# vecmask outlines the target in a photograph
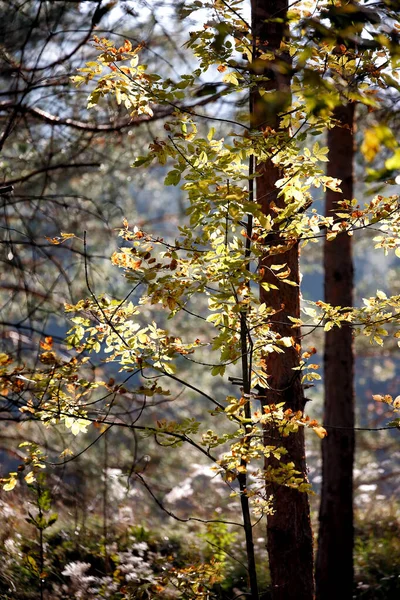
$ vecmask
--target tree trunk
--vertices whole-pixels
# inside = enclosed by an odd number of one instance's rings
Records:
[[[309,508],[308,495],[283,485],[270,487],[267,483],[267,495],[273,494],[274,515],[268,517],[267,528],[267,545],[271,575],[273,600],[312,600],[314,591],[313,572],[313,544]],[[286,33],[285,17],[288,7],[288,0],[252,0],[252,28],[256,47],[279,55],[271,62],[253,60],[253,70],[270,78],[262,87],[270,92],[262,97],[256,90],[252,95],[252,125],[261,129],[270,127],[276,131],[279,127],[278,113],[290,107],[290,57],[278,51]],[[261,287],[260,294],[261,301],[279,311],[272,328],[282,336],[295,337],[298,347],[287,348],[283,354],[274,353],[266,356],[266,371],[268,375],[269,388],[265,392],[265,403],[269,404],[283,402],[294,411],[303,410],[305,402],[299,372],[292,369],[300,364],[300,329],[294,329],[287,316],[300,317],[300,289],[271,278],[270,271],[265,268],[264,281],[277,285],[279,289],[267,292]],[[276,181],[281,177],[281,171],[270,161],[257,165],[256,198],[264,213],[274,215],[270,205],[272,201],[280,207],[285,200],[277,197]],[[282,439],[276,430],[265,430],[265,444],[270,445],[285,446],[288,451],[288,461],[292,461],[297,469],[306,477],[304,430]],[[299,244],[295,244],[284,253],[270,256],[267,251],[261,263],[267,267],[273,264],[287,264],[291,271],[290,278],[299,284]],[[269,246],[282,242],[278,232],[272,232],[266,241]],[[275,462],[268,459],[266,466],[277,466]],[[278,17],[283,20],[279,22],[267,21]]]
[[[351,600],[353,594],[353,466],[355,443],[354,429],[353,352],[352,330],[350,325],[339,328],[335,327],[325,334],[324,372],[325,389],[324,423],[328,428],[328,435],[322,442],[322,487],[319,520],[319,537],[316,570],[317,596],[318,600]],[[332,216],[332,211],[339,209],[337,202],[345,199],[351,200],[353,196],[353,171],[354,141],[353,137],[354,103],[335,108],[334,116],[341,124],[328,132],[329,159],[327,174],[342,180],[342,194],[328,190],[326,194],[326,215]],[[326,241],[324,251],[325,285],[325,301],[335,306],[353,306],[353,269],[351,245],[351,237],[342,232],[334,241]],[[329,426],[338,426],[346,429],[330,429]]]

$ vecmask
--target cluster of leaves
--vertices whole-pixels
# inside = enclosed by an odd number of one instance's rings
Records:
[[[388,407],[392,410],[394,417],[398,413],[400,413],[400,395],[393,399],[390,394],[381,395],[377,394],[373,395],[373,399],[377,402],[382,402],[388,405]],[[390,426],[396,427],[400,429],[400,417],[397,417],[387,424]]]
[[[23,473],[27,466],[31,469],[24,477],[25,481],[28,485],[32,485],[37,479],[38,474],[43,469],[45,469],[45,463],[43,462],[46,458],[41,449],[37,444],[25,441],[20,444],[19,447],[27,449],[27,454],[23,462],[19,467],[17,472],[11,472],[8,477],[1,480],[3,484],[3,489],[6,491],[10,491],[14,489],[17,484],[18,478],[18,472]]]
[[[85,431],[90,422],[86,419],[87,412],[84,407],[87,397],[97,388],[104,386],[104,382],[88,380],[84,375],[84,368],[89,359],[87,356],[74,357],[66,359],[60,354],[53,350],[52,338],[48,337],[41,344],[42,353],[38,356],[44,368],[34,368],[21,365],[14,366],[10,356],[3,354],[1,370],[1,396],[8,401],[11,408],[20,412],[27,418],[39,419],[46,427],[62,422],[75,435]],[[34,457],[40,453],[39,448],[31,449],[31,456],[29,460],[33,467],[37,468],[41,464]]]

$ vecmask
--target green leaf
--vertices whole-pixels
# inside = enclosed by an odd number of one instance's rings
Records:
[[[175,170],[171,170],[167,175],[164,181],[164,185],[168,186],[172,185],[177,186],[181,179],[181,175],[180,171]]]
[[[39,574],[39,569],[36,561],[33,556],[28,555],[27,558],[29,565],[35,573]]]
[[[58,520],[58,513],[55,513],[51,514],[47,521],[47,527],[49,527],[53,524]]]
[[[223,375],[224,375],[225,371],[225,366],[223,365],[217,365],[212,368],[211,373],[212,376]]]
[[[141,156],[137,158],[132,165],[133,168],[136,168],[149,163],[151,162],[152,158],[148,156]]]

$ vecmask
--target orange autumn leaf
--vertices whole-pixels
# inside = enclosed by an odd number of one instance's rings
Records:
[[[52,349],[53,343],[53,338],[50,336],[46,336],[44,341],[41,341],[40,343],[40,347],[44,350],[49,351]]]

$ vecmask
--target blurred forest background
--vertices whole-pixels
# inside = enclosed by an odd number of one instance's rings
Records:
[[[95,294],[111,298],[124,298],[130,291],[128,283],[110,262],[124,217],[133,225],[167,239],[185,219],[185,195],[179,188],[163,186],[166,170],[159,166],[133,171],[130,165],[161,132],[168,112],[165,108],[131,122],[123,108],[110,100],[107,107],[86,111],[87,89],[73,87],[69,78],[97,53],[89,42],[94,33],[118,41],[145,42],[143,57],[152,70],[166,77],[193,71],[194,59],[184,46],[191,24],[180,17],[181,3],[173,0],[100,1],[0,0],[0,124],[0,185],[14,188],[1,194],[0,245],[1,274],[0,301],[1,351],[11,355],[20,364],[35,367],[46,344],[68,358],[64,338],[71,325],[63,304],[72,304],[89,295],[88,284]],[[208,465],[187,447],[160,447],[154,437],[144,437],[128,427],[99,426],[76,438],[67,428],[45,428],[27,419],[6,395],[0,401],[0,466],[2,476],[17,469],[24,455],[19,441],[37,443],[46,450],[48,463],[41,490],[20,484],[11,492],[0,491],[1,534],[0,598],[82,598],[149,598],[161,570],[215,559],[222,563],[224,583],[216,592],[222,598],[238,598],[245,583],[244,548],[235,528],[221,521],[236,521],[236,508]],[[398,431],[357,431],[356,437],[355,495],[356,529],[354,598],[395,600],[400,592],[400,452]],[[378,350],[362,339],[356,342],[355,380],[357,425],[376,429],[387,424],[386,404],[376,405],[370,398],[383,389],[397,397],[400,380],[398,345]],[[389,294],[400,294],[398,260],[373,251],[372,233],[354,238],[355,304],[380,289]],[[218,97],[218,87],[206,80],[203,86],[181,102],[204,115],[219,114],[229,119],[247,100]],[[176,384],[173,396],[160,407],[166,419],[203,418],[209,408],[200,395]],[[227,376],[214,378],[208,370],[183,358],[179,376],[204,391],[222,397],[234,392]],[[315,244],[302,264],[304,298],[316,300],[323,297],[322,245]],[[143,416],[141,401],[127,393],[118,394],[118,422],[128,425],[140,414],[150,426],[161,413],[156,397],[146,404]],[[310,481],[316,494],[311,497],[313,521],[317,519],[321,475],[320,440],[309,433],[306,440]],[[368,198],[372,186],[363,182],[366,160],[360,149],[370,116],[357,114],[356,198]],[[100,356],[86,367],[109,384],[110,391],[125,383],[114,365],[102,363]],[[264,598],[268,598],[268,570],[264,526],[260,523],[255,537]],[[308,391],[307,414],[322,419],[323,380]],[[57,515],[45,530],[38,529],[31,516],[40,512]],[[181,312],[179,328],[202,328],[198,321]],[[322,334],[317,331],[309,339],[322,356]],[[400,131],[399,116],[393,111],[391,129]],[[218,133],[222,135],[231,125],[218,123]],[[385,194],[395,193],[398,186],[388,185]],[[74,233],[78,239],[63,238],[61,233]],[[69,447],[75,455],[61,455]],[[143,481],[135,473],[145,473]]]

